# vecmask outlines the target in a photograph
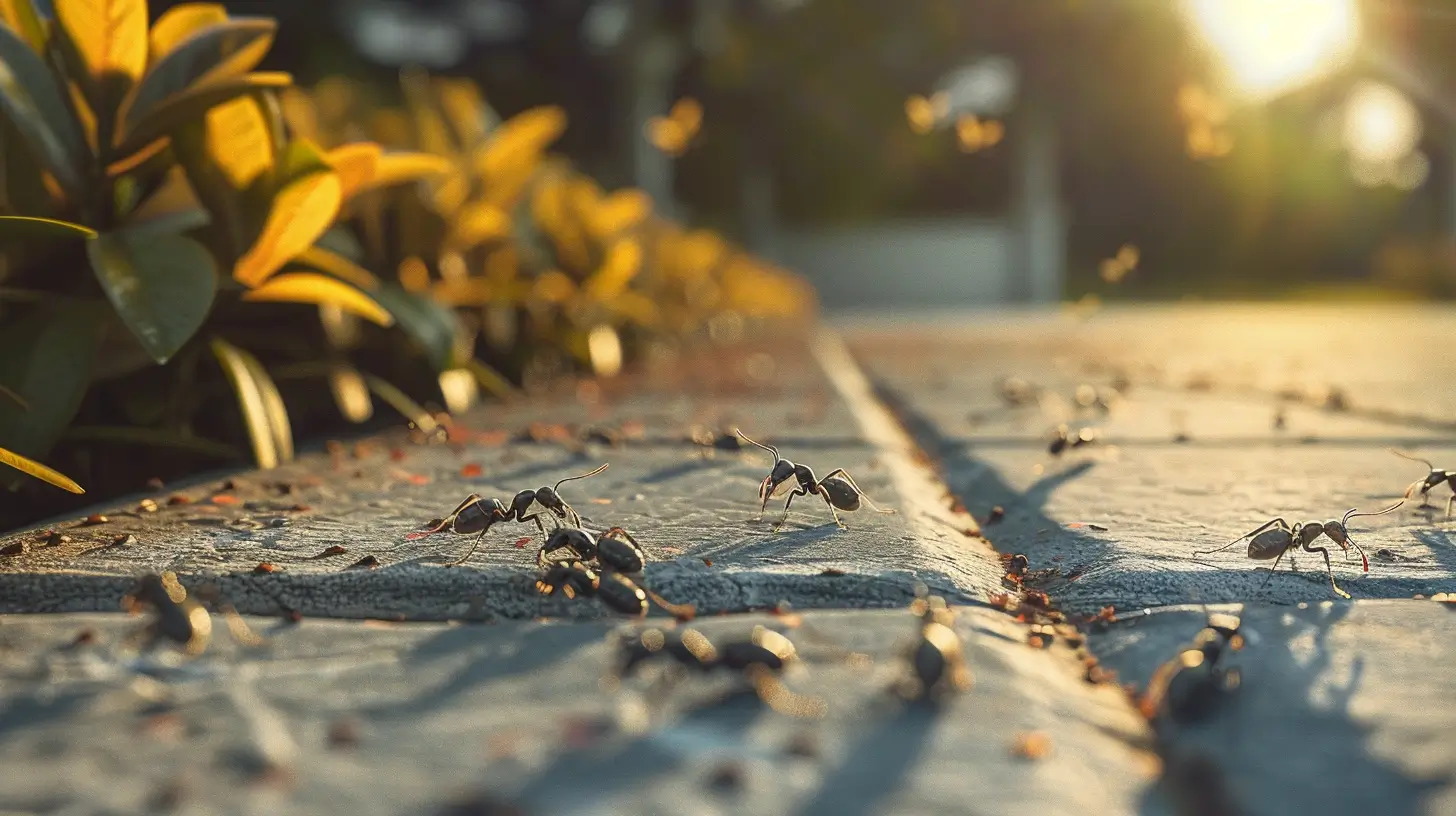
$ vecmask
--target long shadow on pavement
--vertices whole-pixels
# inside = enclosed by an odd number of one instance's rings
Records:
[[[936,723],[939,712],[933,705],[912,702],[859,737],[836,769],[827,775],[816,793],[797,812],[797,816],[849,816],[885,812],[884,803],[901,788],[906,778],[930,743],[930,733]]]

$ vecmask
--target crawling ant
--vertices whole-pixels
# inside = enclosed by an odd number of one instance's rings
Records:
[[[565,559],[552,562],[541,574],[535,584],[537,591],[542,595],[562,594],[569,599],[580,597],[595,597],[615,612],[641,618],[649,611],[649,600],[679,620],[689,620],[695,616],[695,608],[690,604],[673,604],[654,592],[641,586],[622,573],[611,571],[597,571],[583,561],[576,559]]]
[[[465,562],[475,551],[486,533],[494,524],[510,521],[521,523],[533,521],[543,535],[545,531],[540,517],[546,511],[528,512],[533,502],[539,504],[559,519],[572,522],[579,527],[582,517],[558,495],[558,488],[566,482],[590,477],[606,470],[609,464],[604,464],[591,472],[562,479],[553,487],[542,487],[535,490],[526,489],[516,493],[508,507],[495,497],[487,499],[472,493],[449,515],[426,530],[408,534],[405,540],[414,540],[445,531],[455,534],[478,534],[470,549],[464,556],[447,566],[456,566]]]
[[[935,700],[950,694],[968,690],[972,684],[972,678],[965,662],[963,645],[960,637],[951,627],[955,617],[942,597],[919,597],[911,604],[911,610],[919,619],[919,638],[910,650],[908,662],[914,675],[902,685],[901,694],[910,700]]]
[[[1456,470],[1443,469],[1437,468],[1427,460],[1412,456],[1391,448],[1391,452],[1404,458],[1424,464],[1430,471],[1424,479],[1412,483],[1405,493],[1405,498],[1409,498],[1418,491],[1422,500],[1420,506],[1424,507],[1428,506],[1428,498],[1429,492],[1444,482],[1452,489],[1452,496],[1448,498],[1446,513],[1447,518],[1451,515],[1453,503],[1456,503]]]
[[[780,486],[794,479],[796,483],[786,499],[783,517],[774,526],[781,526],[787,519],[789,507],[796,496],[816,495],[824,499],[839,528],[848,529],[839,516],[839,511],[851,512],[860,509],[862,501],[878,513],[893,514],[896,510],[878,508],[858,486],[851,475],[842,468],[837,468],[818,481],[811,468],[806,465],[796,464],[782,457],[776,447],[755,442],[736,428],[735,433],[745,441],[771,453],[775,459],[771,472],[760,484],[759,495],[762,501],[760,519],[769,500]]]
[[[1305,522],[1292,526],[1282,518],[1276,518],[1221,547],[1210,551],[1195,551],[1193,555],[1208,554],[1221,551],[1249,538],[1247,557],[1256,560],[1275,559],[1269,574],[1261,588],[1268,583],[1283,556],[1297,549],[1319,553],[1323,556],[1332,587],[1336,594],[1348,600],[1351,596],[1337,585],[1333,576],[1328,550],[1313,543],[1322,536],[1327,536],[1344,550],[1347,560],[1349,556],[1349,546],[1353,544],[1362,557],[1363,571],[1369,573],[1368,558],[1363,549],[1348,533],[1347,524],[1351,518],[1359,516],[1377,516],[1392,512],[1404,503],[1404,499],[1390,507],[1374,513],[1360,513],[1352,507],[1339,521]]]
[[[784,686],[778,675],[798,660],[797,649],[787,636],[758,624],[747,639],[715,645],[700,631],[690,628],[675,633],[653,628],[645,630],[636,638],[623,639],[619,644],[617,678],[630,677],[643,663],[666,658],[681,667],[701,673],[723,670],[740,673],[754,688],[760,698],[778,713],[801,717],[822,717],[825,703],[817,698],[796,694]]]
[[[628,531],[620,527],[613,527],[594,538],[585,530],[562,527],[554,531],[540,549],[537,557],[538,565],[544,566],[551,560],[548,556],[563,549],[568,550],[578,559],[587,562],[597,561],[602,567],[618,572],[629,573],[641,572],[645,564],[644,551]]]
[[[1209,616],[1207,624],[1177,656],[1160,666],[1151,679],[1138,704],[1140,711],[1150,720],[1165,714],[1175,722],[1189,724],[1204,720],[1213,710],[1223,694],[1236,690],[1241,685],[1241,674],[1238,668],[1226,668],[1221,664],[1227,653],[1240,651],[1246,645],[1240,619],[1232,615],[1215,614]]]
[[[1088,427],[1083,427],[1075,433],[1071,432],[1067,426],[1063,424],[1058,426],[1054,433],[1047,451],[1054,456],[1059,456],[1068,449],[1072,449],[1095,443],[1098,438],[1095,429]]]

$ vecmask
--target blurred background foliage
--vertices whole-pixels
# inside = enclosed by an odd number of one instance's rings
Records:
[[[221,3],[184,3],[157,10],[138,0],[60,0],[43,8],[29,0],[0,0],[0,58],[10,73],[0,85],[6,164],[0,259],[0,463],[11,466],[2,524],[20,523],[67,506],[247,458],[265,469],[291,460],[296,441],[374,422],[410,422],[422,442],[445,442],[455,433],[450,418],[477,403],[579,377],[613,378],[651,347],[694,345],[716,337],[711,325],[729,316],[738,323],[803,318],[814,310],[813,292],[802,282],[707,230],[685,228],[656,214],[653,200],[638,189],[607,190],[550,149],[569,128],[562,107],[544,103],[502,118],[474,82],[403,70],[389,87],[335,74],[304,87],[285,71],[257,71],[280,29],[272,17],[232,15]]]

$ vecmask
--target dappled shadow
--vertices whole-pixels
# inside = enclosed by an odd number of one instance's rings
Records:
[[[530,672],[573,659],[584,645],[604,640],[611,623],[579,622],[569,625],[529,624],[517,626],[467,625],[445,629],[412,649],[402,657],[402,662],[415,668],[428,663],[462,655],[470,655],[468,662],[437,685],[419,689],[412,699],[361,708],[358,713],[364,716],[383,719],[412,718],[450,707],[456,699],[501,678]]]
[[[568,798],[577,806],[584,806],[583,795],[605,801],[621,791],[639,787],[647,780],[678,771],[694,754],[747,751],[742,747],[743,735],[767,708],[753,690],[737,690],[689,708],[674,722],[639,737],[608,745],[569,750],[559,753],[542,769],[525,781],[511,799],[531,809],[552,812],[565,808]],[[586,790],[576,783],[589,780]]]
[[[34,695],[12,696],[0,706],[0,741],[21,730],[44,726],[55,721],[72,719],[97,695],[93,691],[64,691],[50,695],[48,700],[43,702]]]
[[[1197,723],[1159,722],[1157,747],[1164,760],[1164,774],[1142,797],[1142,814],[1351,813],[1411,814],[1421,812],[1422,798],[1447,780],[1414,780],[1372,755],[1367,747],[1371,728],[1356,722],[1349,705],[1366,680],[1366,655],[1355,653],[1345,662],[1334,661],[1328,634],[1354,608],[1348,604],[1321,604],[1292,615],[1273,605],[1242,611],[1242,622],[1252,638],[1242,651],[1225,654],[1226,666],[1239,668],[1242,681],[1236,690],[1223,696],[1207,720]],[[1172,658],[1203,624],[1202,616],[1183,609],[1118,622],[1096,645],[1104,664],[1118,671],[1122,679],[1144,686],[1160,661]]]
[[[852,816],[885,812],[885,802],[903,787],[909,774],[928,746],[940,711],[931,703],[919,702],[906,705],[865,733],[852,745],[839,765],[825,777],[819,788],[805,804],[796,811],[797,816]]]

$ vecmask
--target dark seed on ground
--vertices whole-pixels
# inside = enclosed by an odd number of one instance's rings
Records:
[[[374,555],[370,554],[365,556],[358,561],[351,565],[348,569],[373,569],[379,567],[380,563]]]

